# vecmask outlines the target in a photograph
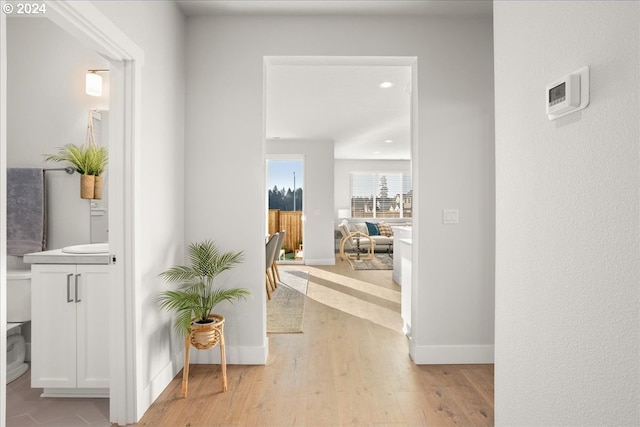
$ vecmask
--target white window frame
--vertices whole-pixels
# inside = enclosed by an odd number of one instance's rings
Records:
[[[350,216],[353,218],[411,218],[413,215],[405,216],[405,201],[408,195],[412,195],[412,178],[410,172],[400,171],[376,171],[372,172],[352,171],[350,174]],[[398,216],[390,216],[381,215],[382,212],[387,212],[389,211],[379,209],[378,197],[379,198],[378,186],[382,177],[396,176],[400,175],[401,185],[400,193],[394,192],[401,195],[398,204]],[[367,196],[358,196],[361,197],[371,197],[372,201],[371,211],[365,213],[372,213],[369,216],[354,212],[354,197],[358,197],[353,195],[357,192],[354,186],[355,181],[353,177],[358,176],[370,176],[372,187],[372,194]],[[405,180],[409,180],[409,190],[403,192]]]

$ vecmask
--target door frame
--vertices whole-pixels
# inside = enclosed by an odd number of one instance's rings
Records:
[[[302,241],[304,246],[306,230],[306,223],[304,210],[306,205],[306,193],[304,190],[306,182],[306,173],[305,168],[306,158],[304,154],[265,154],[265,169],[266,173],[265,178],[265,187],[267,194],[270,189],[267,185],[269,173],[268,166],[269,161],[293,160],[302,162],[302,184],[301,188],[303,189],[302,196]],[[281,261],[282,264],[303,265],[305,264],[305,259],[303,255],[302,260],[296,261]],[[268,212],[269,208],[268,203],[268,199],[267,197],[266,226],[268,230]]]
[[[111,385],[110,390],[110,422],[123,425],[137,421],[136,354],[135,338],[136,324],[135,290],[136,276],[135,260],[137,223],[135,198],[139,169],[135,167],[140,143],[142,68],[144,60],[144,51],[137,45],[91,3],[65,0],[44,0],[47,8],[46,17],[68,32],[74,37],[106,58],[110,63],[110,108],[111,116],[109,138],[110,162],[111,166],[109,191],[110,209],[109,219],[111,260],[110,271],[111,294],[110,299],[112,317],[109,328]],[[0,135],[0,210],[6,211],[6,200],[7,94],[7,70],[6,17],[3,13],[0,17]],[[6,421],[6,220],[0,223],[0,298],[0,383],[0,420]]]
[[[412,237],[413,235],[411,254],[413,260],[419,260],[420,241],[415,237],[419,236],[419,206],[420,202],[419,179],[419,171],[417,167],[419,152],[419,129],[418,60],[418,56],[349,56],[315,55],[311,56],[289,55],[265,56],[263,62],[263,135],[266,135],[267,104],[266,100],[267,88],[267,75],[269,67],[273,65],[342,65],[365,66],[379,66],[384,65],[407,66],[411,68],[410,104],[411,171],[413,192],[412,209]],[[417,305],[420,289],[420,266],[414,263],[411,275],[411,280],[414,285],[411,288],[411,314],[412,336],[418,335],[417,331],[421,328],[417,321],[417,314],[421,310]],[[410,337],[409,354],[413,361],[417,360],[417,353],[416,340]],[[266,136],[263,136],[262,150],[264,159],[266,159]],[[266,180],[263,187],[266,188]]]

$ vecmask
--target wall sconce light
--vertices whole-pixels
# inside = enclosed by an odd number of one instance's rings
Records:
[[[94,96],[102,96],[102,77],[96,73],[101,72],[107,72],[110,70],[102,69],[95,69],[93,70],[87,70],[90,71],[86,74],[85,85],[85,90],[87,95]]]

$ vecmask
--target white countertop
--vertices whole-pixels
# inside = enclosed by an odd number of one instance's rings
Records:
[[[109,264],[109,253],[91,254],[74,254],[63,252],[62,249],[56,249],[47,251],[32,253],[24,255],[23,262],[30,264]]]

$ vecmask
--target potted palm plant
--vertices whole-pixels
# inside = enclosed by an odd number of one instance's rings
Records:
[[[67,144],[59,148],[58,154],[51,154],[45,155],[45,160],[55,162],[69,162],[81,176],[81,197],[87,199],[102,199],[102,176],[108,163],[108,152],[107,148],[92,144],[80,146],[73,144]]]
[[[246,298],[252,294],[246,289],[242,288],[223,289],[214,287],[214,280],[219,274],[231,268],[242,261],[243,252],[221,252],[212,241],[206,240],[202,242],[191,243],[188,247],[188,255],[191,265],[187,266],[180,265],[172,267],[159,275],[166,281],[178,284],[178,289],[163,291],[158,298],[161,308],[178,313],[173,327],[179,334],[186,338],[191,332],[191,344],[200,349],[212,348],[220,337],[220,324],[224,322],[224,316],[212,313],[213,308],[219,303],[225,301],[233,301]]]

